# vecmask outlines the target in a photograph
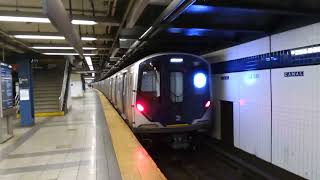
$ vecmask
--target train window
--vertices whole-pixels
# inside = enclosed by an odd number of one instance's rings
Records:
[[[160,76],[159,72],[155,71],[143,71],[142,74],[141,88],[141,92],[150,93],[151,93],[157,96],[158,98],[160,95]]]
[[[140,92],[144,94],[140,94],[142,95],[152,97],[160,97],[160,67],[159,63],[153,62],[151,63],[146,63],[142,64],[141,69],[141,79]]]
[[[181,72],[171,72],[170,75],[170,97],[172,102],[183,102],[183,73]]]

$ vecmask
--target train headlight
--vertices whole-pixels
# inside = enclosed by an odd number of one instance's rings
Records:
[[[199,72],[195,74],[193,78],[193,83],[196,88],[202,88],[206,86],[207,82],[207,77],[204,73],[200,72]]]

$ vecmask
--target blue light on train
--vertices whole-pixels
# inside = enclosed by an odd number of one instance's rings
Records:
[[[194,28],[187,28],[189,29],[185,29],[184,34],[187,36],[202,36],[209,32],[209,31],[208,29]]]
[[[193,5],[189,7],[186,11],[186,13],[193,14],[200,14],[212,12],[214,9],[214,7],[213,6],[197,5]]]
[[[183,32],[183,29],[181,28],[168,28],[167,30],[169,33],[178,34]]]
[[[193,82],[195,87],[200,89],[201,88],[205,87],[207,83],[207,77],[204,73],[200,72],[199,72],[195,74],[193,78]]]

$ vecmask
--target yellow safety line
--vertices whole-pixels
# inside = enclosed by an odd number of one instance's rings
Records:
[[[166,178],[157,166],[156,164],[150,156],[139,142],[131,130],[125,123],[121,117],[101,92],[97,91],[99,95],[109,129],[113,145],[118,162],[121,174],[123,180],[165,180]]]
[[[35,113],[35,117],[44,117],[59,116],[64,116],[64,112],[62,111],[58,111],[60,112],[41,112]],[[22,115],[18,114],[17,113],[16,118],[20,118],[21,116]]]

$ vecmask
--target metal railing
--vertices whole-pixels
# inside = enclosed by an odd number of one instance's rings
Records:
[[[68,76],[69,64],[70,66],[69,60],[66,60],[65,68],[64,70],[63,79],[61,91],[59,98],[59,105],[60,111],[63,111],[64,100],[66,88],[68,87],[66,87],[67,85]]]

